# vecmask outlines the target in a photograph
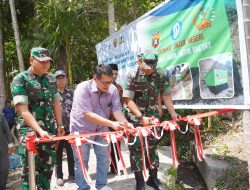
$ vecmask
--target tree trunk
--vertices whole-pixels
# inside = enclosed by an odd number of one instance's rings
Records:
[[[71,55],[71,46],[70,41],[68,41],[65,46],[66,48],[66,55],[65,53],[67,63],[68,71],[67,69],[68,75],[69,85],[72,86],[73,86],[73,81],[72,66],[72,61],[71,57],[73,57],[69,55]]]
[[[38,17],[36,16],[39,15],[38,13],[37,6],[38,3],[37,0],[32,0],[34,8],[34,18]],[[36,24],[32,26],[34,27],[32,29],[34,33],[39,33],[39,26],[40,25]]]
[[[248,78],[250,79],[250,40],[250,0],[243,0],[243,13],[244,21],[243,19],[245,34],[247,54],[248,72]],[[247,146],[248,162],[248,172],[250,173],[250,111],[244,111],[243,114],[243,126],[245,141]],[[250,186],[250,175],[249,176],[249,188]]]
[[[3,23],[2,18],[3,20],[2,13],[2,2],[1,0],[0,7],[0,81],[3,81],[0,84],[0,111],[2,110],[5,104],[6,96],[5,89],[4,74],[3,70],[4,60],[4,47],[3,30]]]
[[[20,46],[21,46],[20,39],[20,37],[18,25],[17,21],[16,12],[14,1],[15,0],[9,0],[10,7],[12,20],[13,27],[15,40],[16,44],[17,53],[19,65],[19,69],[20,71],[24,71],[25,69],[23,57]]]
[[[108,10],[109,26],[109,35],[112,35],[115,31],[115,21],[114,6],[114,2],[113,4],[112,0],[109,0],[108,3]]]
[[[132,0],[132,4],[131,9],[132,18],[135,20],[137,17],[136,11],[137,11],[136,1],[134,0]]]
[[[62,46],[61,45],[58,49],[58,64],[57,69],[61,69],[67,72],[68,74],[68,67],[66,63],[66,51],[64,47]]]

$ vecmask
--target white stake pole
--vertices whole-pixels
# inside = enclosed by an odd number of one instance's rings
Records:
[[[35,172],[35,156],[34,152],[28,152],[28,158],[29,174],[29,189],[32,190],[36,190]],[[26,135],[31,136],[35,134],[34,131],[31,131],[26,133],[28,134]]]

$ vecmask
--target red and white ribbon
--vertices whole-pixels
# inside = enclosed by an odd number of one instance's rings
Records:
[[[85,166],[84,159],[81,146],[82,143],[85,144],[87,143],[86,139],[75,138],[74,140],[72,139],[68,142],[74,145],[73,146],[76,152],[78,158],[80,162],[81,167],[84,178],[87,183],[90,184],[92,181]]]
[[[202,119],[200,118],[193,118],[189,120],[188,119],[188,124],[193,125],[194,130],[195,140],[197,151],[196,150],[197,154],[197,158],[200,160],[198,161],[203,161],[205,157],[203,150],[202,140],[201,139],[199,127],[201,125],[202,121]]]
[[[118,154],[119,154],[123,169],[125,175],[128,176],[128,171],[127,173],[126,167],[121,150],[119,143],[119,141],[122,141],[124,139],[122,135],[124,133],[122,132],[117,132],[117,134],[109,134],[111,135],[105,134],[103,137],[108,141],[106,142],[111,142],[114,149],[115,156],[116,162],[116,167],[115,166],[114,161],[113,161],[110,153],[109,152],[110,156],[111,162],[115,170],[116,174],[118,174],[119,177],[120,175],[120,170],[118,158],[117,153],[118,150]],[[116,144],[117,150],[116,152],[115,144]],[[116,171],[116,169],[117,168],[118,171]]]
[[[145,144],[147,152],[148,159],[150,163],[150,158],[148,150],[147,136],[152,135],[159,140],[163,135],[163,131],[170,131],[170,136],[172,152],[173,162],[173,166],[177,167],[179,163],[178,161],[176,147],[176,142],[175,137],[174,130],[178,129],[180,130],[179,126],[175,122],[181,121],[185,121],[189,124],[193,126],[194,130],[195,140],[197,148],[197,155],[198,159],[202,161],[205,158],[202,144],[199,127],[202,121],[201,118],[235,111],[234,109],[223,109],[225,110],[220,110],[208,112],[180,118],[177,120],[165,121],[161,123],[157,122],[154,118],[151,119],[153,124],[145,127],[140,127],[132,129],[127,124],[127,127],[125,126],[124,132],[127,138],[123,138],[126,144],[132,145],[136,142],[136,138],[139,137],[141,144],[142,155],[143,159],[143,164],[144,174],[146,177],[145,164],[144,148],[143,139],[144,136],[145,140]],[[27,144],[27,150],[32,152],[36,152],[35,145],[37,143],[51,142],[56,141],[63,140],[67,140],[73,145],[76,150],[77,155],[80,161],[84,177],[87,182],[91,182],[91,180],[84,165],[84,161],[82,155],[81,144],[89,142],[95,144],[99,146],[108,146],[105,144],[97,143],[87,138],[92,136],[101,135],[121,134],[121,132],[114,131],[116,132],[102,132],[86,134],[78,134],[63,136],[58,136],[50,138],[39,138],[27,136],[26,140]],[[118,152],[121,158],[121,161],[124,162],[122,156],[118,142],[117,144]],[[159,137],[157,127],[163,127]],[[131,133],[134,137],[134,141],[130,143],[130,137]],[[123,165],[124,172],[126,170],[125,163]],[[188,125],[185,131],[179,131],[185,133],[188,129]],[[153,126],[154,132],[150,130]],[[117,158],[117,152],[116,155]]]
[[[169,131],[170,133],[170,134],[171,150],[173,162],[173,166],[176,168],[178,167],[179,163],[177,153],[176,146],[175,131],[180,126],[176,123],[172,122],[165,122],[165,124],[163,128],[165,131]]]
[[[145,138],[145,142],[147,143],[145,143],[147,154],[148,160],[150,168],[152,168],[152,165],[150,160],[150,156],[148,148],[148,143],[147,136],[151,135],[152,133],[152,131],[146,128],[142,127],[138,127],[134,129],[132,133],[132,134],[136,137],[134,138],[139,137],[142,155],[142,163],[143,173],[145,177],[147,177],[146,170],[145,155],[144,148],[144,144],[143,137]]]

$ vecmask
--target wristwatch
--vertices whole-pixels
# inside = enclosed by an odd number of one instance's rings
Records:
[[[138,121],[141,121],[144,116],[141,114],[141,115],[136,117]]]
[[[64,129],[64,125],[58,125],[58,127],[61,127],[59,128]]]

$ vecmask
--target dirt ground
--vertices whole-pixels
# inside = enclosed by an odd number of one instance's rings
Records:
[[[244,190],[248,190],[249,188],[248,160],[247,150],[247,146],[246,146],[242,123],[242,112],[233,112],[233,120],[227,120],[220,117],[216,118],[218,123],[216,128],[211,131],[209,129],[203,134],[205,145],[205,149],[207,154],[209,154],[218,159],[224,160],[229,163],[229,167],[227,172],[223,178],[218,181],[217,189],[233,190],[237,189]]]
[[[178,176],[176,184],[180,189],[199,190],[207,190],[206,186],[203,180],[198,171],[191,162],[180,161],[180,164],[177,170],[177,176]],[[135,190],[135,182],[133,172],[132,174],[130,170],[129,157],[129,153],[123,144],[122,150],[129,175],[127,177],[124,175],[120,176],[116,176],[111,174],[108,175],[108,185],[114,190]],[[164,178],[163,180],[164,171],[170,167],[172,163],[171,155],[171,151],[170,147],[161,147],[158,151],[160,159],[160,163],[159,172],[160,179],[163,184],[162,186],[163,190],[168,190],[164,185]],[[77,185],[75,183],[71,183],[66,180],[64,186],[60,187],[56,185],[56,179],[53,173],[51,185],[51,190],[73,190],[77,189]],[[91,153],[91,157],[90,162],[89,173],[92,179],[91,189],[95,190],[95,175],[96,159],[92,148]],[[67,166],[66,159],[64,159],[63,164],[63,169],[65,178],[68,176],[67,171]],[[152,190],[154,189],[146,185],[146,190]]]
[[[232,121],[222,120],[219,117],[220,123],[215,129],[205,129],[202,133],[202,137],[204,141],[204,148],[206,153],[211,155],[218,159],[223,159],[229,163],[230,167],[224,178],[219,180],[217,188],[219,190],[234,190],[238,189],[245,190],[249,189],[248,186],[248,168],[246,148],[245,142],[243,136],[242,121],[241,114],[238,114]],[[186,161],[180,160],[180,164],[177,170],[177,178],[175,190],[181,190],[185,189],[192,190],[207,190],[205,184],[198,171],[192,163]],[[108,185],[115,190],[135,190],[135,184],[134,175],[130,172],[129,153],[126,146],[122,143],[122,151],[129,176],[121,175],[123,176],[108,175]],[[169,146],[164,146],[158,149],[160,160],[159,176],[161,181],[164,182],[164,172],[172,165],[171,150]],[[76,190],[78,186],[74,183],[70,183],[67,179],[68,176],[66,159],[63,160],[63,170],[65,181],[65,185],[59,188],[56,184],[56,179],[53,173],[51,184],[51,190]],[[89,173],[92,180],[91,186],[91,190],[95,190],[96,159],[92,148],[91,150],[89,168]],[[21,186],[17,186],[9,189],[13,190],[19,190]],[[145,190],[151,190],[153,189],[147,186]],[[163,185],[163,190],[168,190]]]
[[[224,160],[230,164],[224,178],[218,180],[218,183],[216,187],[217,190],[237,190],[235,189],[246,190],[248,189],[248,176],[247,149],[244,138],[242,124],[242,113],[233,113],[233,120],[227,120],[220,117],[216,117],[212,118],[214,126],[210,128],[205,127],[201,132],[202,140],[203,138],[204,151],[215,158]],[[191,162],[180,160],[180,164],[177,170],[177,178],[175,190],[205,190],[207,189],[205,184],[197,169]],[[129,153],[126,146],[123,143],[122,150],[129,175],[127,176],[122,176],[108,175],[108,185],[113,188],[113,190],[135,190],[135,184],[134,175],[130,172]],[[164,172],[172,165],[171,152],[170,147],[162,147],[159,149],[160,165],[159,172],[160,180],[164,183]],[[76,183],[68,183],[67,180],[63,188],[56,186],[56,180],[54,176],[51,185],[51,190],[57,189],[72,190],[77,188]],[[95,180],[95,157],[92,149],[91,156],[90,169],[89,171],[93,180],[91,187],[94,190]],[[145,190],[150,190],[153,189],[147,186]],[[66,167],[66,164],[64,160],[64,171]],[[166,190],[168,188],[162,187]]]
[[[176,181],[177,187],[179,187],[180,189],[199,190],[207,190],[206,186],[202,178],[199,173],[198,169],[193,165],[193,163],[185,161],[181,161],[179,166],[177,170],[177,183]]]
[[[122,175],[123,176],[118,176],[110,174],[108,176],[108,184],[106,184],[114,190],[131,190],[135,189],[135,183],[134,174],[130,172],[129,153],[126,146],[122,143],[122,153],[124,157],[126,167],[129,175],[128,176]],[[159,155],[160,159],[159,176],[162,181],[162,177],[164,170],[168,169],[171,165],[172,164],[171,153],[170,147],[162,147],[162,148],[158,150]],[[71,183],[67,181],[67,176],[68,176],[66,159],[64,159],[63,164],[63,172],[66,180],[64,186],[60,187],[56,185],[56,179],[54,175],[53,173],[53,175],[51,183],[51,190],[74,190],[78,189],[76,183]],[[95,190],[95,184],[96,162],[96,158],[93,150],[92,148],[90,154],[89,169],[89,173],[92,180],[91,186],[91,190]],[[146,185],[146,190],[152,190],[154,189]],[[162,186],[163,190],[167,190],[164,186],[163,184]]]

